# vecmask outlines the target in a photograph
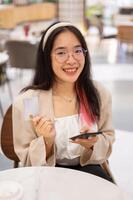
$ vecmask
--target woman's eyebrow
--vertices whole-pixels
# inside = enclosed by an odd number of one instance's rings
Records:
[[[74,48],[81,47],[83,46],[80,44],[75,46],[74,47]]]
[[[62,46],[58,47],[54,49],[55,51],[58,50],[67,50],[67,48]],[[79,43],[79,45],[75,45],[73,48],[83,47],[80,45]]]
[[[58,50],[63,50],[68,48],[65,47],[58,47],[54,49],[55,51]]]

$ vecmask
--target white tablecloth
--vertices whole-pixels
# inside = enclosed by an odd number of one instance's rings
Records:
[[[124,192],[115,185],[101,178],[87,173],[81,172],[74,170],[62,168],[48,167],[24,167],[26,168],[21,168],[9,170],[4,171],[0,172],[0,182],[7,180],[16,181],[23,186],[24,194],[23,200],[45,200],[43,199],[50,200],[80,200],[84,199],[99,200],[97,199],[106,200],[132,200],[133,198]]]

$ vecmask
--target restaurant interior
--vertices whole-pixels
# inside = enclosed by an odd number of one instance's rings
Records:
[[[115,131],[116,138],[111,155],[109,159],[109,164],[116,181],[117,185],[125,191],[133,195],[133,147],[132,143],[133,139],[133,122],[132,118],[133,112],[133,0],[78,0],[0,0],[0,129],[2,130],[3,123],[6,112],[10,105],[14,102],[15,98],[19,93],[21,89],[28,85],[31,81],[34,73],[34,67],[37,49],[43,31],[54,22],[59,21],[69,21],[76,25],[83,33],[89,49],[92,65],[92,74],[94,79],[100,81],[107,87],[111,94],[112,98],[112,104],[113,124]],[[13,168],[13,161],[5,155],[0,147],[0,172]]]

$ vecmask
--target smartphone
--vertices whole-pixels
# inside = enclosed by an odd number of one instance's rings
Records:
[[[75,136],[70,138],[71,140],[80,139],[88,139],[90,137],[95,137],[95,136],[103,133],[100,131],[96,132],[84,133],[83,134],[77,135]]]

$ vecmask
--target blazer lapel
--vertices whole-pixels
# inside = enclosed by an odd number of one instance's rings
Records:
[[[52,120],[54,120],[54,111],[53,106],[52,93],[52,89],[51,89],[47,91],[46,90],[44,91],[40,91],[39,96],[39,111],[40,115],[45,116],[51,119]]]

